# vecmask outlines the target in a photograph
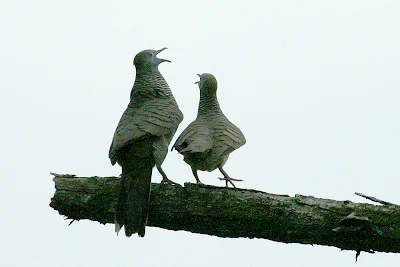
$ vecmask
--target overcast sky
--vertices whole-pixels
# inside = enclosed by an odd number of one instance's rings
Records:
[[[147,227],[146,238],[115,236],[114,226],[88,221],[75,222],[71,226],[48,205],[55,190],[50,171],[85,176],[108,176],[120,174],[120,167],[110,165],[108,151],[117,124],[128,103],[135,72],[132,62],[134,55],[143,49],[169,47],[159,56],[173,61],[161,65],[160,70],[169,84],[185,117],[177,132],[178,135],[196,116],[199,94],[196,73],[213,73],[219,82],[218,96],[223,112],[245,133],[247,144],[231,154],[225,169],[233,178],[245,179],[237,186],[282,194],[300,194],[339,200],[366,201],[354,195],[355,190],[391,202],[400,203],[399,187],[400,115],[400,3],[395,1],[161,1],[49,1],[3,1],[0,5],[1,62],[0,135],[1,167],[0,192],[1,266],[190,266],[329,266],[391,267],[400,265],[400,256],[393,254],[362,254],[355,266],[355,252],[328,247],[281,243],[256,239],[225,239],[209,236]],[[168,155],[163,167],[169,178],[180,183],[195,181],[188,166],[175,151]],[[200,172],[199,177],[204,183],[222,185],[218,170],[211,173]],[[160,182],[161,176],[154,170],[153,181]]]

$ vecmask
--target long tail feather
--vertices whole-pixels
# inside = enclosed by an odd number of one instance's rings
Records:
[[[125,228],[125,233],[128,237],[135,233],[142,237],[145,235],[145,228],[147,221],[148,215],[151,184],[151,178],[153,166],[151,162],[146,163],[147,162],[142,160],[133,166],[128,167],[123,167],[116,213],[115,220],[115,229],[118,234],[123,225]]]

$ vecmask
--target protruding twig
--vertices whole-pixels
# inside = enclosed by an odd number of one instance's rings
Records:
[[[76,177],[76,175],[70,174],[59,174],[51,172],[50,173],[50,174],[56,177],[71,178]]]
[[[355,192],[355,194],[362,197],[372,201],[375,202],[385,205],[388,205],[399,206],[399,205],[385,201],[378,199],[374,197],[365,195],[357,192]]]
[[[360,257],[361,251],[359,250],[357,250],[355,258],[355,262],[357,262],[359,255]]]

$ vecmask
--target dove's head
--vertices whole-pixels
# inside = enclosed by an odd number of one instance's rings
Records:
[[[165,62],[171,62],[170,60],[158,58],[157,55],[161,52],[168,48],[163,48],[159,50],[152,50],[150,49],[144,50],[138,53],[135,57],[133,62],[137,70],[138,69],[153,68],[157,68],[160,63]]]
[[[207,73],[202,73],[204,74],[196,74],[200,77],[200,81],[199,81],[194,84],[198,84],[201,93],[212,94],[210,95],[215,95],[217,90],[217,86],[218,86],[216,78],[211,74]]]

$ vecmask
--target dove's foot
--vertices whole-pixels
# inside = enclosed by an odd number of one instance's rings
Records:
[[[218,167],[221,172],[224,176],[224,178],[219,178],[219,180],[223,180],[226,181],[226,187],[228,187],[228,183],[230,183],[235,189],[236,187],[233,182],[233,181],[237,181],[239,182],[244,180],[231,178],[223,169],[221,165],[220,167]]]
[[[179,183],[177,183],[165,177],[164,176],[160,184],[162,185],[169,184],[175,185],[179,185]]]
[[[217,179],[226,181],[226,187],[228,187],[228,183],[229,183],[235,188],[236,188],[235,184],[232,182],[235,181],[240,182],[244,180],[240,179],[236,179],[229,177],[225,177],[223,178],[219,178]]]
[[[168,178],[162,169],[161,166],[156,166],[159,172],[162,176],[163,177],[161,183],[159,184],[163,185],[170,184],[174,185],[178,185],[180,184],[172,181],[173,180],[168,179]]]
[[[196,180],[197,185],[204,185],[200,180],[197,173],[197,170],[192,168],[192,172]]]

